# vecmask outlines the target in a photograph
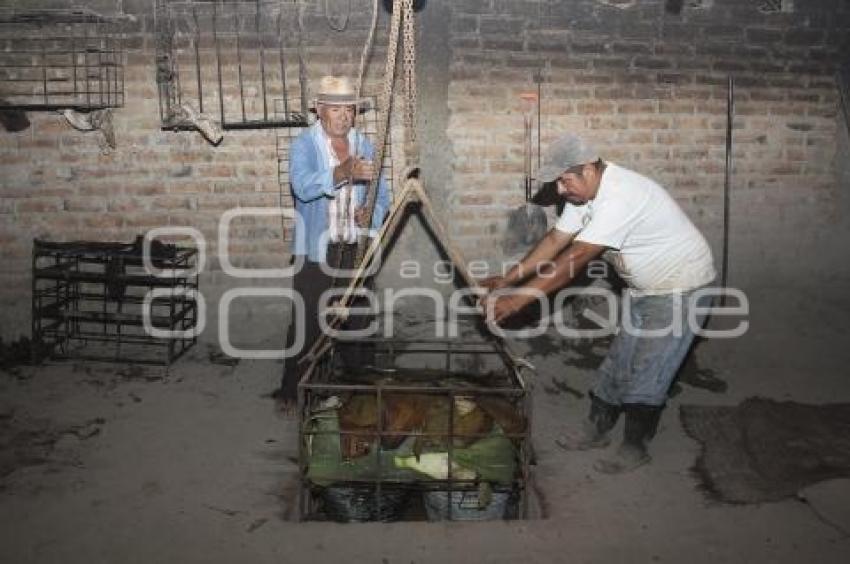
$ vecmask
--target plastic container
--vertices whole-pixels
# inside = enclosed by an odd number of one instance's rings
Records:
[[[380,521],[385,522],[400,520],[406,510],[410,492],[409,490],[397,488],[384,488],[376,500],[376,489],[369,487],[333,486],[324,489],[320,495],[323,502],[324,512],[330,520],[345,523]]]
[[[480,507],[478,491],[451,491],[451,521],[481,521],[501,519],[507,518],[510,505],[512,501],[511,492],[493,492],[490,502],[484,507]],[[422,494],[427,515],[429,521],[439,521],[450,520],[448,505],[449,491],[429,491]]]

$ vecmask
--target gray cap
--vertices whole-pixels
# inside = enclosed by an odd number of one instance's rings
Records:
[[[600,159],[595,149],[581,138],[573,134],[565,134],[554,141],[548,148],[542,159],[542,164],[536,175],[537,180],[544,183],[554,182],[566,169],[579,165],[594,162]]]

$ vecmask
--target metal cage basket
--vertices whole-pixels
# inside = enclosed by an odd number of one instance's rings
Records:
[[[529,471],[531,397],[521,373],[504,351],[490,341],[450,340],[361,339],[356,341],[331,341],[307,369],[299,385],[300,443],[300,514],[302,519],[327,518],[344,521],[397,520],[399,515],[412,513],[407,507],[391,506],[393,500],[409,500],[397,492],[413,492],[411,498],[422,500],[421,518],[458,520],[524,517],[527,509],[525,486]],[[488,490],[487,502],[478,505],[491,507],[488,511],[465,514],[457,504],[440,503],[441,494],[446,499],[468,499]],[[340,495],[350,502],[340,517]],[[516,511],[504,509],[515,501]]]

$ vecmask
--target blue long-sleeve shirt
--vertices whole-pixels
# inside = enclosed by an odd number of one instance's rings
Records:
[[[328,200],[334,197],[342,184],[334,184],[333,170],[322,147],[326,142],[321,123],[317,122],[293,140],[290,150],[289,174],[297,215],[293,251],[294,255],[306,255],[309,261],[322,263],[326,261],[328,237]],[[378,183],[378,189],[371,227],[373,232],[380,228],[391,204],[391,196],[385,179],[381,177]],[[371,160],[374,155],[373,147],[367,138],[352,128],[347,135],[352,153]],[[367,183],[355,183],[353,192],[357,206],[365,205]],[[374,164],[379,169],[379,163]]]

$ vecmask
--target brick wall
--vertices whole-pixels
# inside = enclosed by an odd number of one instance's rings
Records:
[[[206,240],[208,259],[201,279],[211,324],[215,327],[217,299],[223,291],[233,286],[282,284],[278,281],[238,280],[223,274],[219,260],[218,224],[224,211],[240,207],[292,207],[289,189],[279,184],[278,155],[286,152],[289,140],[301,130],[227,130],[219,146],[212,146],[196,131],[161,131],[156,76],[153,2],[124,2],[125,12],[137,17],[126,29],[125,103],[112,114],[118,148],[105,151],[100,133],[76,131],[56,112],[28,112],[31,127],[15,133],[0,130],[0,259],[5,267],[0,270],[0,336],[10,338],[29,333],[31,248],[33,237],[59,241],[83,240],[130,241],[151,228],[163,226],[190,226],[200,231]],[[343,32],[331,30],[320,2],[308,2],[304,14],[304,53],[308,69],[308,87],[314,87],[320,77],[331,72],[355,77],[368,29],[371,1],[357,2]],[[231,224],[228,250],[231,262],[240,268],[280,268],[289,263],[292,225],[278,218],[242,217]],[[386,50],[387,18],[382,12],[373,57],[364,86],[366,95],[376,95]],[[218,104],[211,44],[202,44],[202,75],[209,95],[204,111],[218,118]],[[182,35],[180,45],[181,82],[187,98],[196,99],[191,43]],[[299,98],[296,40],[290,29],[284,40],[288,58],[289,96]],[[261,107],[256,87],[258,77],[245,73],[245,97],[249,113]],[[229,113],[240,104],[236,79],[224,83],[224,97]],[[117,2],[82,2],[101,13],[113,13]],[[221,53],[226,69],[235,70],[235,51],[227,48]],[[332,6],[334,20],[342,21],[345,5]],[[269,65],[269,80],[276,80],[280,69]],[[66,7],[49,1],[32,7]],[[283,303],[272,308],[283,313]]]
[[[450,53],[432,61],[428,72],[447,72],[448,84],[421,76],[423,104],[448,107],[440,143],[447,139],[450,149],[432,153],[429,167],[444,167],[436,193],[453,238],[469,259],[500,259],[508,211],[523,202],[520,92],[536,89],[535,75],[542,74],[542,145],[567,128],[596,140],[610,159],[654,177],[669,188],[720,251],[727,76],[736,77],[736,105],[730,282],[749,288],[762,284],[804,284],[827,277],[840,282],[850,278],[842,240],[834,236],[846,216],[846,185],[836,173],[836,165],[848,162],[847,145],[838,143],[838,101],[834,73],[840,60],[848,58],[850,6],[842,0],[797,1],[792,14],[762,14],[756,2],[714,0],[701,9],[686,6],[680,15],[665,14],[663,0],[632,2],[513,0],[432,0],[427,8],[444,12]],[[66,126],[57,114],[30,112],[31,128],[17,133],[0,132],[0,308],[0,335],[28,333],[31,238],[129,240],[148,228],[164,225],[194,226],[207,236],[211,258],[201,284],[219,291],[236,283],[221,273],[217,260],[216,226],[223,211],[238,206],[272,206],[291,201],[278,182],[277,151],[281,131],[228,131],[220,147],[211,147],[198,133],[161,131],[155,77],[152,2],[124,0],[124,10],[138,15],[127,40],[125,106],[114,113],[118,149],[103,155],[96,133],[81,133]],[[311,81],[328,72],[354,75],[367,30],[371,1],[355,0],[345,32],[331,31],[323,11],[324,2],[309,2],[305,15],[307,60]],[[286,230],[278,219],[240,220],[233,225],[230,249],[235,265],[280,266],[287,262]],[[365,92],[376,94],[383,70],[388,18],[382,13]],[[399,146],[403,133],[394,115],[394,150],[397,172],[403,168]],[[335,19],[347,12],[348,0],[330,2]],[[104,10],[117,2],[92,0],[83,4]],[[401,245],[404,254],[421,252],[421,245]],[[215,291],[207,297],[215,310]]]
[[[768,284],[806,283],[828,275],[847,277],[849,268],[833,254],[818,251],[835,240],[828,235],[846,215],[837,213],[836,198],[842,188],[836,180],[835,163],[847,159],[836,154],[838,98],[834,76],[839,61],[847,59],[850,30],[850,5],[841,1],[796,2],[794,13],[763,14],[755,2],[717,0],[704,9],[685,8],[679,16],[665,14],[663,1],[620,2],[576,1],[571,2],[460,0],[453,2],[449,137],[454,143],[452,235],[470,255],[490,257],[499,254],[508,211],[523,202],[520,92],[536,90],[535,73],[542,73],[542,144],[564,130],[574,131],[596,141],[605,157],[655,178],[668,188],[710,239],[719,258],[722,220],[727,80],[730,75],[735,79],[734,171],[732,178],[730,282],[747,287]]]

